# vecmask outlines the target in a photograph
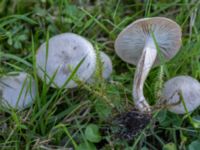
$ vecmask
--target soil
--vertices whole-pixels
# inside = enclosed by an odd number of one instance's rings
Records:
[[[113,122],[116,129],[115,133],[114,133],[116,137],[121,139],[130,140],[134,137],[140,132],[149,124],[152,117],[151,114],[143,113],[140,112],[134,109],[128,112],[123,113],[116,116]]]

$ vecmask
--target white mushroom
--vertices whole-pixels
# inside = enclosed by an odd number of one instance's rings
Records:
[[[22,73],[15,75],[4,76],[0,78],[0,94],[1,106],[7,108],[23,109],[27,107],[32,104],[36,96],[36,84],[34,79],[28,74],[24,72],[20,72]]]
[[[48,50],[47,48],[47,44],[46,42],[42,44],[38,50],[36,58],[37,68],[37,72],[40,78],[43,80],[45,79],[45,74],[47,75],[46,79],[48,84],[54,76],[55,74],[55,77],[52,84],[50,85],[53,87],[62,87],[64,84],[68,79],[73,71],[81,62],[83,60],[75,75],[79,80],[84,81],[85,81],[91,76],[95,69],[96,61],[96,57],[94,49],[92,45],[89,41],[82,37],[76,34],[72,33],[65,33],[53,37],[49,39],[48,44]],[[70,80],[70,81],[66,86],[66,88],[73,88],[77,86],[76,82],[72,80]]]
[[[127,27],[120,33],[115,42],[115,49],[118,56],[123,60],[129,63],[133,64],[137,66],[134,79],[133,90],[133,98],[135,102],[136,107],[141,111],[150,111],[150,107],[145,98],[143,92],[144,81],[145,81],[150,70],[152,66],[156,66],[163,62],[165,62],[169,60],[176,55],[180,47],[181,43],[181,29],[179,25],[173,21],[169,19],[162,17],[155,17],[151,18],[140,19],[134,22]],[[157,42],[157,46],[156,45]]]
[[[183,114],[187,112],[186,111],[184,107],[183,102],[183,100],[188,111],[189,112],[191,112],[195,110],[200,104],[200,83],[195,79],[189,76],[177,76],[167,81],[164,85],[164,87],[162,91],[162,98],[160,102],[158,103],[162,104],[166,104],[169,111],[179,114]],[[182,100],[181,98],[182,96]]]
[[[108,79],[110,76],[112,72],[112,62],[108,55],[103,52],[100,52],[100,58],[103,66],[102,67],[102,76],[104,79]]]
[[[109,56],[103,52],[101,50],[100,52],[100,59],[102,67],[102,72],[101,72],[102,74],[102,78],[106,80],[107,78],[108,80],[112,72],[112,62]],[[89,83],[94,83],[95,70],[92,75],[87,81]]]

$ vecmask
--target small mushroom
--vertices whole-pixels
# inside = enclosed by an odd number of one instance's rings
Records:
[[[186,113],[182,100],[183,100],[188,111],[189,112],[191,112],[195,110],[200,104],[200,83],[195,79],[189,76],[177,76],[167,81],[164,85],[164,87],[162,91],[162,98],[160,102],[158,102],[162,104],[162,103],[166,104],[169,111],[179,114],[183,114]]]
[[[36,85],[35,81],[32,77],[32,76],[24,72],[20,72],[19,74],[15,75],[4,76],[0,78],[0,94],[1,106],[7,108],[23,109],[27,107],[32,104],[36,96]]]
[[[110,76],[112,72],[112,62],[108,55],[101,51],[100,54],[100,58],[103,66],[102,67],[102,76],[104,79],[108,79]]]
[[[137,20],[124,29],[118,36],[115,42],[115,50],[118,56],[123,60],[131,64],[137,65],[134,79],[133,90],[133,98],[135,102],[136,107],[143,112],[150,112],[150,107],[146,100],[143,93],[143,89],[144,83],[151,68],[157,66],[163,62],[167,61],[174,57],[178,51],[181,45],[181,29],[179,25],[175,22],[169,19],[162,17],[155,17],[142,19]]]
[[[112,72],[112,62],[109,56],[103,52],[101,50],[100,52],[100,59],[102,67],[102,78],[106,80],[109,79],[110,76]],[[94,78],[95,74],[95,70],[91,77],[86,81],[89,83],[94,83],[95,77]]]
[[[81,64],[76,73],[76,78],[77,76],[80,81],[85,81],[91,76],[95,69],[96,63],[96,57],[94,49],[91,43],[83,37],[73,33],[64,33],[55,36],[49,39],[48,43],[48,47],[46,42],[41,45],[38,50],[36,58],[37,70],[38,75],[43,81],[45,78],[45,73],[47,76],[47,83],[49,83],[54,76],[53,83],[50,85],[53,87],[62,87],[65,82],[66,81],[67,81],[71,74],[73,70],[77,67],[79,63],[83,60],[82,64]],[[66,88],[73,88],[77,86],[76,82],[72,80],[70,80],[70,81],[66,86]]]

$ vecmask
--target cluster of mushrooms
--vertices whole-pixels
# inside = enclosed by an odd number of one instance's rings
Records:
[[[85,82],[88,84],[92,84],[95,82],[95,78],[96,64],[97,60],[96,53],[91,43],[83,37],[73,33],[65,33],[53,37],[47,42],[43,43],[39,48],[36,55],[37,74],[46,84],[50,84],[52,88],[68,88],[74,88],[79,85],[72,79],[74,79],[72,74],[75,72],[75,77],[78,81]],[[5,108],[12,108],[22,110],[26,108],[32,104],[36,98],[36,93],[37,89],[35,80],[33,78],[30,74],[23,72],[17,72],[19,73],[12,74],[8,76],[4,76],[0,78],[0,91],[1,105]],[[102,78],[107,79],[109,78],[112,71],[112,63],[108,55],[101,51],[99,55],[102,66]]]
[[[125,28],[118,36],[114,45],[117,55],[124,61],[137,66],[134,78],[133,87],[133,99],[135,103],[135,107],[139,110],[139,112],[151,114],[152,110],[145,97],[143,91],[144,83],[151,68],[161,65],[175,56],[179,50],[181,45],[181,37],[182,35],[180,26],[175,22],[169,19],[162,17],[155,17],[151,18],[148,18],[136,20]],[[82,36],[72,33],[64,33],[50,38],[48,42],[43,43],[39,48],[36,55],[37,74],[44,82],[49,84],[54,88],[60,88],[64,86],[66,88],[74,88],[78,86],[77,82],[71,77],[76,69],[74,77],[80,81],[89,84],[94,83],[94,77],[97,59],[96,52],[91,43]],[[178,76],[171,79],[164,84],[162,91],[162,97],[159,101],[169,106],[168,109],[173,112],[179,114],[183,114],[187,112],[191,112],[200,105],[200,83],[191,77],[187,76]],[[31,75],[24,72],[20,72],[16,75],[4,76],[0,78],[0,89],[1,105],[7,108],[24,109],[31,105],[36,98],[36,85],[35,81]],[[99,54],[102,65],[102,77],[107,80],[110,76],[112,71],[112,63],[109,57],[104,52],[100,52]],[[66,85],[67,79],[71,79]],[[184,101],[186,108],[184,106],[182,100]]]
[[[141,112],[147,113],[151,113],[151,109],[149,105],[144,96],[143,91],[144,83],[146,79],[151,68],[161,65],[165,62],[170,60],[176,55],[180,48],[181,44],[181,37],[182,35],[180,26],[175,22],[167,18],[161,17],[154,17],[150,18],[140,19],[132,23],[125,28],[118,36],[115,42],[115,49],[118,56],[123,60],[131,64],[137,65],[135,74],[134,78],[133,89],[133,99],[135,103],[136,108]],[[197,108],[200,104],[200,83],[195,79],[191,77],[187,76],[178,76],[171,79],[164,84],[162,91],[162,95],[159,101],[160,104],[166,104],[166,105],[170,111],[179,114],[183,114],[187,112],[191,112]],[[183,102],[186,105],[185,109]]]

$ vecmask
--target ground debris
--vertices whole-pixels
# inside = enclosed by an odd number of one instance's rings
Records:
[[[114,118],[113,123],[115,129],[114,133],[115,137],[119,138],[120,139],[124,139],[129,141],[130,140],[134,137],[149,124],[152,117],[151,118],[151,114],[146,113],[142,113],[134,109],[135,110],[128,111],[130,112],[125,112],[118,115]]]

